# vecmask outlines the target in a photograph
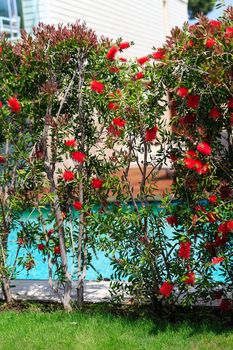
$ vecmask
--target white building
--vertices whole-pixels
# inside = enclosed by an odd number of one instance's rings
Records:
[[[153,46],[157,47],[161,45],[172,27],[177,26],[181,26],[183,22],[187,20],[187,6],[188,0],[0,0],[0,17],[2,5],[9,8],[15,8],[15,3],[17,3],[20,14],[23,19],[23,26],[30,33],[32,26],[36,26],[40,22],[52,24],[65,23],[72,23],[79,19],[86,22],[88,26],[95,30],[97,34],[106,36],[113,39],[121,37],[125,40],[130,41],[134,41],[135,45],[126,52],[131,56],[137,56],[144,55],[150,52]],[[9,17],[11,14],[8,10]]]

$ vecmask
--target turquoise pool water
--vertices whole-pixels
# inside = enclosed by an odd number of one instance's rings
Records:
[[[25,271],[27,270],[19,267],[16,279],[37,279],[42,280],[48,278],[47,263],[41,253],[36,249],[34,249],[32,254],[35,262],[35,267],[29,271]],[[96,256],[92,252],[92,263],[96,270],[96,271],[90,267],[87,271],[87,280],[95,280],[99,277],[98,273],[102,275],[103,278],[108,279],[110,278],[113,271],[112,267],[111,267],[109,258],[102,252],[98,251]],[[17,248],[17,234],[20,229],[16,227],[10,234],[10,248],[8,260],[10,265],[14,261],[15,255]],[[220,275],[220,271],[216,269],[213,273],[214,279],[218,281],[224,281]],[[166,234],[168,237],[172,237],[173,231],[171,227],[168,224],[166,227]],[[37,216],[35,211],[30,217],[29,221],[35,221]],[[28,220],[29,212],[25,212],[21,220]],[[25,250],[23,249],[19,256],[20,258],[25,252]],[[48,215],[48,210],[44,210],[44,216]],[[71,257],[69,257],[69,263],[71,267]]]

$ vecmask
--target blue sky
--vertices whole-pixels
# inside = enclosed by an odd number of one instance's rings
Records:
[[[225,6],[220,8],[221,9],[216,10],[216,9],[209,13],[208,16],[211,19],[215,19],[222,15],[224,9],[228,7],[230,5],[232,5],[233,7],[233,0],[225,0]]]

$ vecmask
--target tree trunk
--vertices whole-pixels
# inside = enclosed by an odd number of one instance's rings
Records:
[[[3,277],[1,284],[2,282],[2,289],[5,300],[7,304],[11,304],[13,301],[13,300],[10,288],[10,281],[5,277]]]

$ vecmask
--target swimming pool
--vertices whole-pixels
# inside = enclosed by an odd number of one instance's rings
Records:
[[[47,263],[41,253],[37,249],[33,249],[33,256],[35,263],[35,267],[28,271],[24,268],[19,267],[16,279],[34,279],[41,280],[48,279],[48,272]],[[110,260],[102,251],[98,251],[96,255],[91,251],[92,259],[92,265],[95,267],[96,271],[90,267],[88,268],[87,273],[86,280],[96,280],[100,273],[104,279],[110,279],[113,271]],[[9,240],[10,241],[9,246],[10,246],[8,260],[10,266],[13,262],[17,248],[17,236],[19,229],[17,227],[11,232]],[[219,281],[223,281],[223,279],[220,275],[220,272],[217,268],[213,273],[214,280]],[[166,234],[168,237],[172,237],[173,233],[172,227],[168,225],[165,226]],[[38,214],[34,211],[30,217],[30,221],[35,221]],[[29,212],[26,210],[22,217],[22,221],[28,219]],[[43,214],[44,216],[48,215],[48,208],[43,210]],[[69,264],[71,267],[71,262],[72,258],[69,255]],[[19,254],[19,257],[23,256],[23,252]]]

